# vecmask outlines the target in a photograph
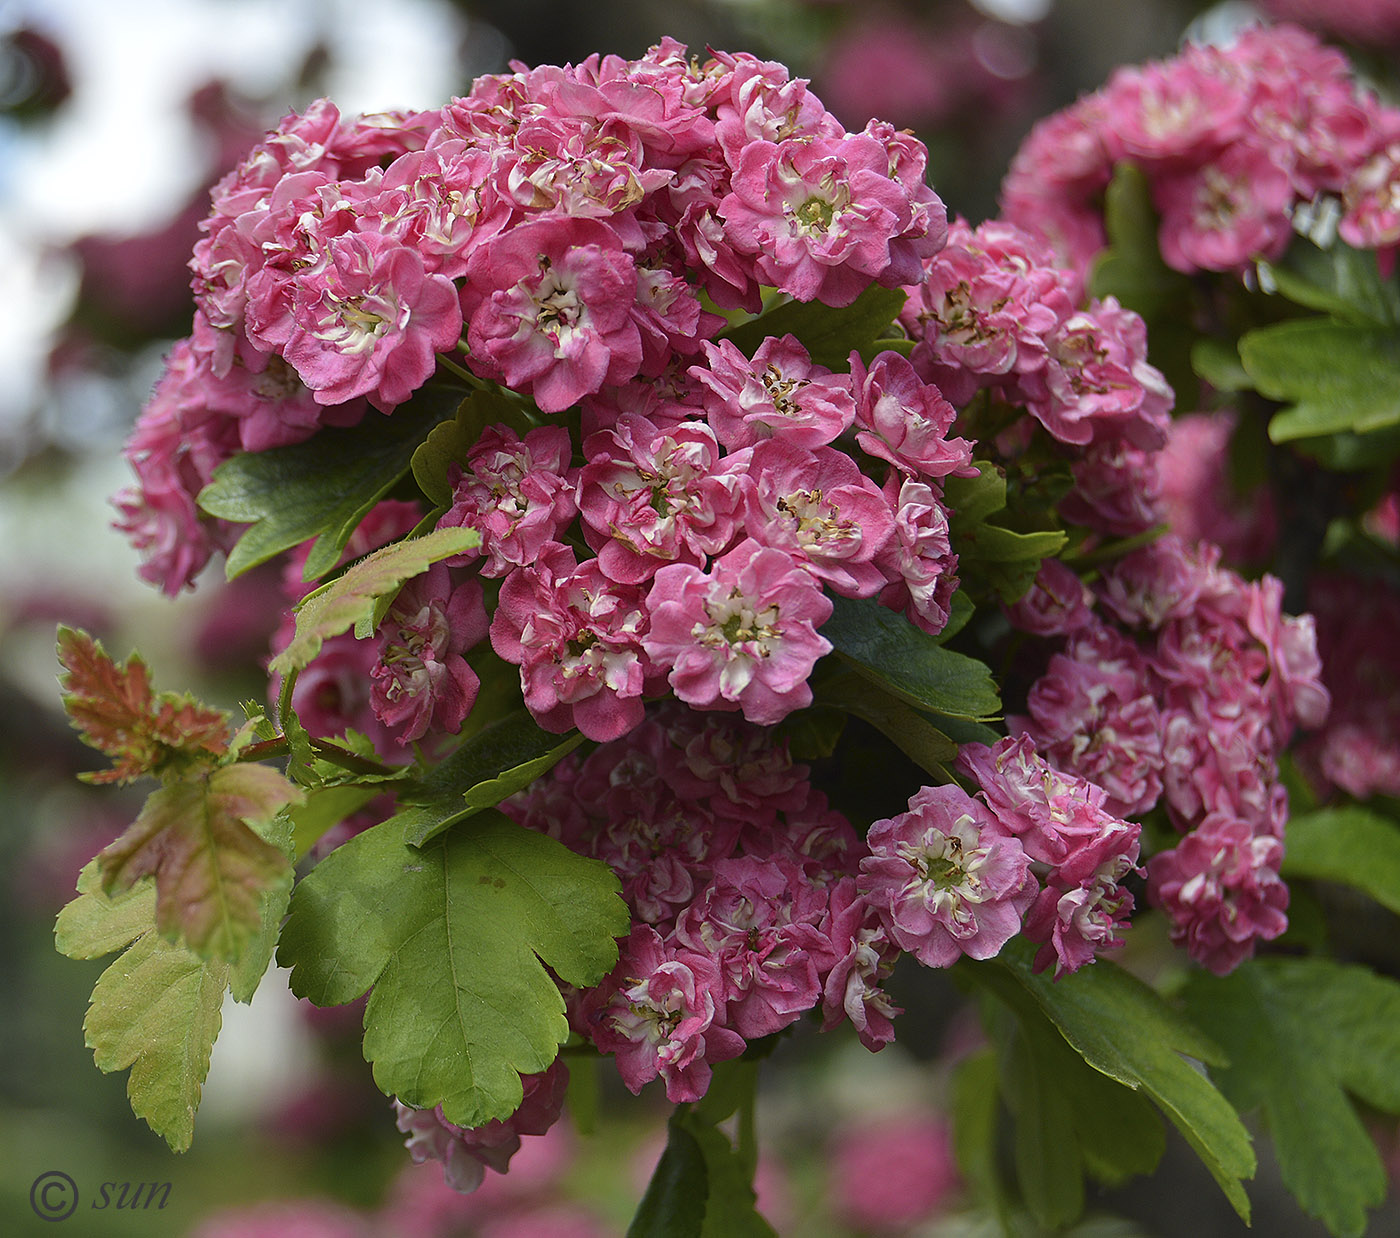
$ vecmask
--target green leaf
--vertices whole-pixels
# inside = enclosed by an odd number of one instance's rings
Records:
[[[1310,318],[1283,322],[1249,332],[1240,341],[1241,361],[1261,394],[1292,406],[1274,415],[1269,425],[1270,439],[1279,442],[1343,431],[1362,434],[1400,424],[1400,332],[1385,328],[1357,326],[1332,319]]]
[[[84,1025],[87,1047],[94,1049],[96,1065],[106,1073],[130,1068],[127,1092],[133,1110],[177,1152],[186,1150],[192,1141],[194,1116],[208,1069],[213,1042],[220,1028],[223,996],[228,984],[229,966],[202,960],[183,947],[164,941],[155,928],[155,888],[149,881],[110,898],[102,893],[96,862],[85,867],[78,881],[79,896],[60,912],[55,935],[60,952],[74,958],[96,958],[121,948],[126,951],[107,968],[95,986]]]
[[[316,538],[304,569],[304,580],[314,580],[334,567],[359,523],[409,470],[414,452],[435,424],[453,415],[461,397],[460,388],[429,385],[386,418],[370,411],[356,427],[323,429],[301,444],[235,456],[216,469],[213,481],[197,496],[200,506],[213,516],[251,525],[229,555],[226,570],[230,579],[310,538]]]
[[[751,1177],[740,1155],[725,1134],[702,1120],[692,1111],[685,1122],[699,1145],[706,1167],[707,1187],[702,1238],[777,1238],[775,1231],[756,1210]]]
[[[1293,240],[1282,263],[1259,262],[1261,282],[1271,282],[1284,297],[1302,306],[1336,316],[1361,325],[1400,326],[1400,288],[1380,276],[1376,252],[1356,250],[1337,239],[1324,250],[1302,238]]]
[[[907,619],[870,599],[858,600],[835,596],[833,613],[820,632],[860,674],[911,705],[956,718],[980,720],[997,716],[1001,702],[989,668],[981,662],[943,648],[937,639],[914,627]]]
[[[997,1167],[997,1127],[999,1071],[996,1053],[990,1049],[982,1049],[963,1058],[953,1070],[950,1107],[953,1132],[953,1147],[960,1173],[972,1188],[976,1199],[1004,1216],[1007,1203]]]
[[[833,707],[861,718],[877,728],[921,768],[945,781],[953,781],[946,767],[957,758],[958,745],[914,708],[854,672],[842,672],[823,683],[818,689],[817,700],[821,705]]]
[[[97,857],[104,889],[109,895],[129,888],[142,878],[154,875],[156,882],[156,926],[169,939],[179,938],[200,956],[236,960],[251,936],[261,931],[264,899],[280,885],[290,885],[291,868],[285,852],[260,836],[253,826],[267,826],[286,805],[301,800],[301,791],[281,774],[267,766],[247,764],[192,771],[151,794],[136,821]]]
[[[973,477],[949,476],[944,483],[944,499],[950,513],[950,525],[955,528],[970,528],[985,521],[988,516],[1005,508],[1007,500],[1006,478],[1000,467],[988,461],[976,461],[977,475]]]
[[[1362,890],[1392,912],[1400,914],[1400,823],[1357,806],[1324,809],[1289,819],[1286,827],[1286,850],[1282,870],[1284,877],[1301,877],[1338,882]]]
[[[333,850],[295,889],[277,956],[292,968],[291,989],[320,1005],[341,1005],[372,989],[365,1016],[364,1051],[380,1089],[417,1108],[443,1107],[447,1120],[468,1128],[512,1113],[523,1097],[519,1076],[546,1070],[569,1033],[561,995],[546,966],[564,982],[583,988],[600,982],[617,961],[616,941],[631,925],[617,880],[606,865],[574,854],[557,842],[487,810],[465,827],[445,834],[420,850],[404,844],[402,822],[394,817]]]
[[[1033,561],[1037,571],[1040,561],[1057,553],[1068,541],[1067,535],[1061,530],[1051,530],[1022,533],[987,523],[983,523],[962,534],[958,542],[959,559],[978,559],[995,563],[1012,563]]]
[[[627,1238],[702,1238],[709,1184],[705,1155],[695,1135],[678,1120],[679,1110],[668,1125],[668,1141],[627,1233]]]
[[[1318,1218],[1336,1235],[1357,1238],[1366,1231],[1366,1209],[1384,1201],[1388,1179],[1374,1142],[1345,1092],[1350,1092],[1373,1107],[1400,1114],[1400,984],[1360,967],[1318,958],[1258,959],[1221,978],[1197,973],[1190,978],[1184,993],[1191,1014],[1230,1054],[1230,1066],[1216,1072],[1224,1091],[1241,1110],[1260,1108],[1269,1127],[1283,1180],[1309,1214]]]
[[[505,424],[522,436],[532,427],[517,403],[496,390],[473,391],[459,405],[455,419],[437,424],[413,453],[411,461],[412,472],[421,490],[437,508],[451,505],[453,488],[448,479],[449,466],[463,463],[487,426]]]
[[[1124,307],[1133,309],[1149,322],[1161,318],[1191,300],[1191,280],[1167,266],[1161,256],[1158,241],[1159,223],[1145,174],[1131,163],[1119,163],[1105,194],[1105,223],[1110,246],[1100,254],[1089,277],[1090,292],[1093,297],[1115,296]]]
[[[1083,1206],[1082,1178],[1086,1171],[1100,1181],[1116,1186],[1134,1175],[1153,1172],[1166,1149],[1164,1128],[1150,1101],[1090,1066],[1068,1043],[1026,991],[1008,988],[1002,993],[1016,1019],[1015,1036],[1003,1037],[1004,1087],[1008,1107],[1017,1115],[1016,1143],[1018,1173],[1030,1208],[1046,1226],[1061,1225],[1077,1217]]]
[[[975,968],[976,977],[1014,1006],[1009,980],[1025,989],[1065,1039],[1090,1066],[1132,1090],[1140,1090],[1150,1097],[1187,1139],[1241,1217],[1248,1221],[1249,1203],[1241,1182],[1255,1173],[1255,1159],[1248,1134],[1235,1111],[1205,1075],[1188,1063],[1187,1056],[1216,1066],[1224,1059],[1220,1048],[1148,986],[1114,964],[1101,960],[1058,982],[1032,972],[1033,946],[1015,938],[993,962]]]
[[[360,809],[384,790],[378,786],[344,785],[310,789],[307,793],[305,802],[289,809],[288,815],[292,825],[292,842],[294,855],[299,858],[306,855],[314,844],[329,830]]]
[[[1041,1224],[1054,1230],[1077,1220],[1084,1208],[1084,1181],[1082,1160],[1069,1103],[1057,1080],[1045,1073],[1049,1064],[1045,1056],[1034,1054],[1034,1043],[1023,1027],[1020,1034],[1009,1038],[1002,1052],[1003,1097],[1015,1118],[1013,1153],[1018,1180],[1028,1209]]]
[[[406,806],[398,815],[404,826],[404,838],[410,845],[421,846],[447,828],[503,801],[532,783],[582,742],[583,736],[576,731],[562,737],[539,728],[527,711],[522,710],[489,725],[472,737],[436,767],[420,786],[405,788],[399,797]]]
[[[324,641],[353,627],[362,639],[372,634],[379,600],[397,592],[406,581],[426,570],[432,564],[480,545],[480,534],[468,528],[443,528],[418,538],[393,543],[365,556],[332,581],[307,595],[296,607],[296,632],[291,642],[269,665],[270,671],[281,676],[306,667],[317,656]]]
[[[1240,359],[1238,346],[1231,341],[1209,337],[1203,337],[1195,341],[1191,354],[1191,364],[1195,373],[1218,392],[1235,392],[1252,389],[1254,384]]]
[[[793,334],[801,341],[815,363],[837,372],[848,370],[850,352],[868,350],[897,317],[908,296],[900,290],[871,285],[848,307],[837,309],[818,302],[788,301],[721,334],[750,358],[767,338]]]

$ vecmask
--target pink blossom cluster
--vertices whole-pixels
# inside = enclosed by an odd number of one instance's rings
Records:
[[[881,987],[898,952],[873,907],[857,888],[862,845],[851,824],[811,786],[807,771],[766,728],[669,704],[621,739],[600,746],[585,759],[570,758],[502,807],[523,824],[551,834],[575,850],[609,863],[621,881],[634,923],[614,972],[595,988],[572,995],[569,1007],[574,1028],[616,1059],[623,1081],[634,1091],[659,1076],[671,1101],[694,1101],[706,1092],[714,1065],[741,1055],[749,1042],[789,1027],[808,1012],[820,1012],[825,1029],[849,1020],[867,1047],[876,1050],[893,1038],[892,1018],[899,1012]]]
[[[1179,272],[1244,270],[1254,259],[1277,259],[1288,245],[1297,209],[1327,198],[1339,202],[1341,239],[1358,248],[1381,248],[1400,242],[1400,112],[1356,84],[1345,57],[1297,26],[1249,27],[1228,46],[1189,45],[1173,59],[1118,69],[1103,88],[1036,125],[1014,159],[1001,191],[1004,217],[1047,239],[1077,269],[1085,269],[1105,243],[1101,198],[1117,164],[1130,161],[1145,173],[1160,220],[1159,241],[1163,259]]]
[[[940,388],[954,403],[965,404],[978,390],[990,390],[1010,404],[1024,407],[1058,444],[1087,451],[1127,447],[1151,452],[1164,443],[1174,395],[1159,372],[1147,362],[1146,331],[1140,318],[1110,297],[1083,304],[1080,276],[1057,263],[1053,250],[1026,230],[1002,219],[972,227],[962,220],[953,221],[946,246],[925,263],[925,279],[911,288],[900,320],[916,343],[911,359],[919,375]]]
[[[1176,848],[1155,854],[1148,866],[1150,896],[1172,919],[1173,939],[1207,967],[1224,974],[1286,927],[1287,890],[1278,875],[1288,800],[1278,774],[1277,757],[1297,727],[1319,728],[1329,709],[1312,617],[1283,615],[1281,583],[1268,575],[1253,583],[1220,566],[1218,549],[1206,542],[1191,548],[1171,534],[1117,560],[1103,572],[1091,594],[1064,564],[1046,563],[1030,596],[1012,609],[1012,619],[1043,635],[1059,634],[1064,643],[1027,694],[1027,714],[1008,718],[1010,728],[1024,731],[1053,765],[1099,783],[1108,812],[1138,818],[1160,803],[1185,838]]]
[[[896,353],[881,353],[867,367],[853,354],[850,374],[816,365],[794,335],[769,338],[749,358],[728,340],[704,343],[702,356],[666,394],[650,389],[644,411],[621,411],[637,392],[599,392],[586,404],[583,466],[575,469],[569,435],[562,427],[540,426],[520,436],[504,424],[488,428],[455,474],[451,505],[439,525],[474,527],[483,537],[473,555],[482,576],[502,579],[490,631],[494,652],[519,667],[525,703],[543,728],[561,732],[576,726],[592,740],[612,741],[642,722],[645,699],[667,691],[694,708],[741,712],[747,720],[766,726],[811,703],[810,673],[831,646],[818,631],[833,610],[827,590],[848,597],[877,597],[931,633],[943,628],[956,579],[942,479],[969,466],[970,446],[949,434],[954,408]],[[873,458],[886,479],[882,487],[856,464],[857,450]]]
[[[127,449],[139,486],[122,500],[123,526],[146,556],[148,575],[172,593],[191,581],[224,531],[202,527],[193,500],[215,465],[232,454],[298,442],[322,426],[355,422],[368,404],[389,414],[435,374],[439,354],[451,352],[475,374],[529,395],[543,412],[555,413],[633,382],[649,383],[701,356],[725,322],[701,303],[757,311],[764,286],[798,299],[846,306],[874,282],[893,287],[914,282],[947,233],[945,208],[925,182],[925,150],[915,139],[880,121],[849,133],[784,66],[741,53],[696,60],[669,38],[637,60],[594,56],[573,67],[546,66],[478,79],[470,93],[439,110],[344,119],[327,99],[284,119],[215,187],[192,263],[196,318]],[[746,433],[769,438],[771,417]]]
[[[476,576],[438,563],[403,585],[372,640],[359,640],[349,631],[327,638],[318,654],[297,678],[291,701],[304,727],[315,737],[335,737],[351,729],[366,736],[385,759],[400,760],[408,745],[458,732],[475,702],[481,682],[464,655],[486,639],[489,623],[483,588]],[[417,525],[422,515],[415,503],[393,500],[379,503],[355,530],[340,559],[344,564],[400,539]],[[283,570],[282,590],[287,603],[297,602],[313,587],[303,582],[301,569],[310,544],[296,551]],[[296,630],[292,612],[287,610],[273,639],[274,653],[289,644]]]
[[[1361,800],[1380,795],[1400,797],[1400,646],[1395,635],[1400,629],[1400,593],[1383,579],[1325,573],[1311,581],[1309,600],[1316,617],[1318,646],[1323,658],[1325,680],[1335,703],[1324,728],[1301,747],[1297,755],[1321,791],[1338,789]]]

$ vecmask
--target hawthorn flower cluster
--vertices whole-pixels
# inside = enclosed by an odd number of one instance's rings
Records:
[[[327,101],[286,119],[218,187],[193,264],[198,309],[192,336],[178,345],[126,451],[139,480],[117,503],[151,580],[177,593],[238,530],[198,514],[196,496],[222,461],[393,412],[437,374],[504,412],[446,467],[443,504],[382,500],[349,538],[342,563],[435,525],[476,531],[479,545],[422,571],[399,590],[372,639],[332,634],[296,679],[291,705],[313,736],[361,732],[387,761],[440,756],[476,709],[487,667],[516,669],[523,703],[542,730],[589,740],[502,809],[617,873],[633,922],[612,975],[567,999],[572,1028],[615,1061],[633,1091],[659,1077],[673,1102],[702,1097],[714,1067],[811,1013],[828,1029],[848,1021],[872,1051],[891,1041],[896,1010],[883,986],[901,952],[932,968],[996,956],[1017,934],[1037,945],[1035,967],[1067,975],[1123,941],[1143,865],[1141,819],[1160,804],[1184,838],[1145,862],[1149,894],[1193,958],[1222,973],[1283,930],[1287,890],[1278,875],[1286,804],[1276,760],[1296,726],[1318,727],[1328,710],[1310,619],[1284,616],[1279,582],[1230,573],[1212,543],[1150,537],[1168,512],[1172,390],[1148,360],[1143,321],[1112,298],[1092,299],[1044,240],[1010,220],[948,223],[916,140],[877,121],[851,134],[782,65],[720,52],[701,64],[669,39],[636,61],[609,57],[479,79],[469,94],[434,112],[343,120]],[[949,625],[960,568],[948,495],[1006,464],[1051,478],[1050,524],[1075,526],[1076,547],[1104,553],[1096,574],[1051,557],[1007,615],[1031,641],[1023,705],[997,743],[961,745],[956,780],[915,790],[904,811],[859,831],[827,802],[772,728],[811,703],[836,598],[870,600],[936,636]],[[398,1111],[415,1159],[441,1159],[454,1186],[469,1190],[558,1114],[562,1067],[527,1080],[527,1102],[513,1119],[466,1132],[432,1111]],[[772,296],[846,308],[874,284],[904,291],[897,347],[816,360],[799,334],[745,330]],[[1205,91],[1226,124],[1243,69]],[[305,546],[285,564],[285,600],[304,597]],[[1054,154],[1062,178],[1092,163],[1085,150]],[[1111,158],[1083,176],[1086,194],[1103,187]]]
[[[1254,583],[1219,565],[1219,549],[1206,542],[1192,548],[1170,534],[1112,564],[1091,591],[1057,563],[1046,563],[1029,595],[1009,611],[1014,623],[1064,642],[1028,693],[1026,715],[1007,719],[1010,729],[1024,731],[1055,764],[1100,782],[1110,810],[1137,818],[1161,803],[1185,839],[1175,848],[1157,853],[1149,864],[1149,895],[1171,918],[1173,939],[1206,966],[1223,975],[1286,927],[1287,888],[1278,876],[1288,798],[1279,780],[1277,756],[1298,727],[1320,727],[1329,710],[1312,618],[1282,614],[1282,585],[1269,575]]]
[[[1103,88],[1036,125],[1015,158],[1001,191],[1004,217],[1051,241],[1071,267],[1084,269],[1106,242],[1100,200],[1117,164],[1129,160],[1145,173],[1160,220],[1159,239],[1163,259],[1177,271],[1242,271],[1254,260],[1279,258],[1293,233],[1295,213],[1326,198],[1338,203],[1341,239],[1358,248],[1380,248],[1400,241],[1400,111],[1356,84],[1344,56],[1297,26],[1249,27],[1228,47],[1190,45],[1171,59],[1118,69]]]
[[[783,66],[740,54],[695,61],[668,39],[638,60],[593,57],[572,68],[545,67],[478,79],[470,94],[437,111],[344,119],[327,99],[288,117],[216,186],[191,266],[197,309],[192,336],[178,348],[126,452],[140,485],[119,498],[123,527],[145,556],[143,575],[172,594],[189,582],[215,549],[228,549],[230,529],[199,518],[194,498],[217,464],[233,454],[298,442],[322,426],[352,424],[371,406],[389,414],[435,373],[437,354],[459,348],[473,373],[528,395],[548,414],[599,396],[610,426],[623,407],[660,414],[655,383],[668,376],[689,387],[688,361],[716,370],[714,403],[737,376],[735,355],[705,349],[724,321],[701,304],[758,310],[762,287],[842,307],[875,281],[893,287],[919,279],[921,261],[941,247],[947,226],[943,205],[924,180],[925,151],[915,139],[879,122],[849,134]],[[727,449],[752,444],[792,418],[810,426],[801,443],[813,449],[835,438],[830,411],[814,412],[805,364],[787,353],[747,377],[771,411],[739,406],[727,417],[748,430],[715,429]],[[850,399],[834,415],[850,424]]]

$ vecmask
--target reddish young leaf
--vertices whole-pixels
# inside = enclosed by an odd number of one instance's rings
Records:
[[[283,852],[262,838],[250,825],[270,821],[284,806],[302,800],[302,792],[279,772],[267,766],[250,764],[191,771],[151,794],[136,821],[97,857],[104,891],[112,896],[152,873],[157,886],[156,926],[165,937],[179,939],[204,958],[237,959],[247,939],[259,930],[262,896],[280,882],[291,882],[291,864]]]
[[[225,713],[204,706],[187,696],[152,691],[145,662],[135,653],[122,665],[111,660],[100,644],[85,632],[61,626],[58,631],[58,657],[66,672],[61,680],[65,707],[84,742],[113,758],[113,769],[82,774],[84,780],[94,783],[128,782],[157,770],[174,755],[219,756],[227,750],[231,732]]]

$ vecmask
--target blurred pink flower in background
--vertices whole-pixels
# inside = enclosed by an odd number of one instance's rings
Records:
[[[956,1194],[959,1184],[947,1124],[930,1113],[910,1112],[899,1116],[861,1118],[838,1127],[830,1146],[830,1198],[837,1215],[850,1226],[883,1234],[897,1234],[941,1211]]]

